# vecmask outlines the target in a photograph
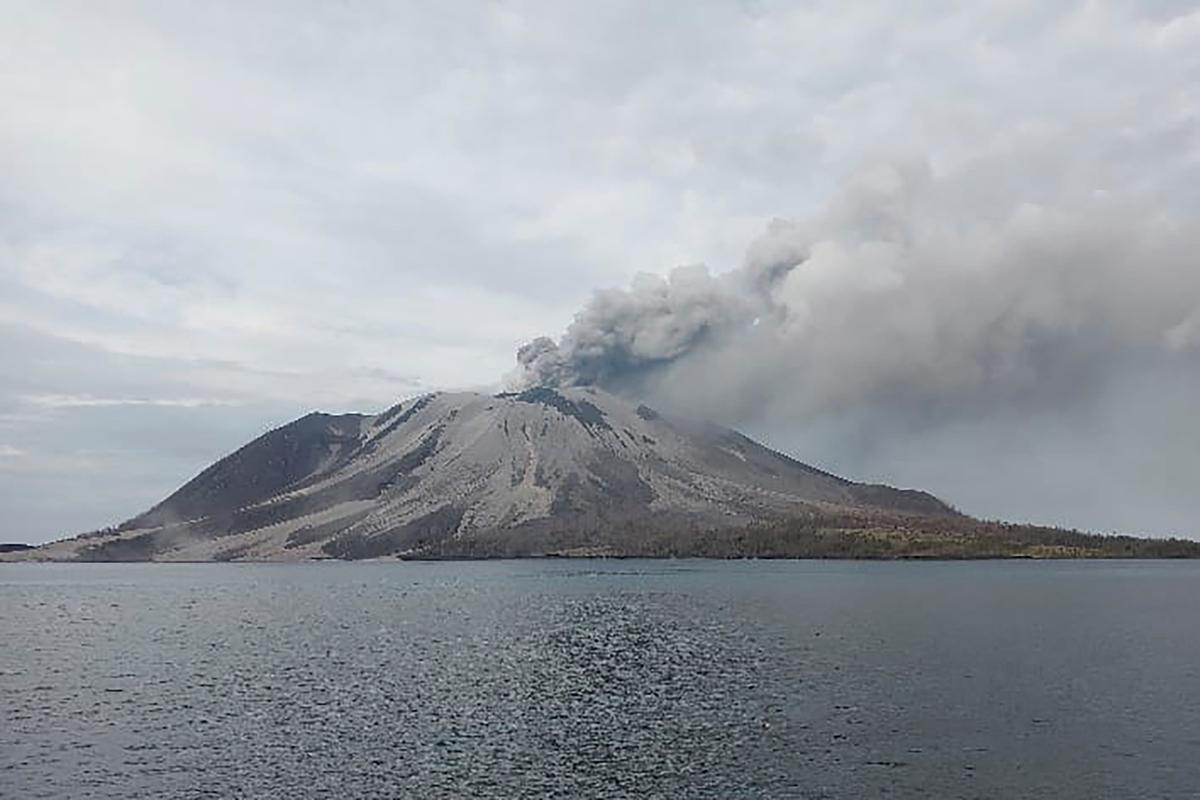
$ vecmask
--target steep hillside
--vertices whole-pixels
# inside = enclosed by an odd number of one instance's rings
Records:
[[[154,508],[117,528],[42,547],[27,557],[115,560],[356,558],[480,553],[535,554],[610,545],[616,535],[734,529],[816,513],[872,512],[914,516],[958,517],[949,507],[926,493],[852,482],[791,459],[724,427],[676,420],[595,389],[534,389],[515,394],[438,393],[407,401],[376,416],[311,414],[261,437],[208,468]]]

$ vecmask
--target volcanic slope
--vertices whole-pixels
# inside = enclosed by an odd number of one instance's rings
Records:
[[[209,467],[157,506],[120,526],[47,545],[24,554],[29,558],[100,560],[279,560],[466,555],[536,555],[580,550],[610,551],[614,536],[635,537],[636,531],[679,532],[738,528],[807,513],[873,511],[925,516],[957,516],[944,503],[925,493],[848,481],[789,458],[726,428],[677,420],[593,388],[556,390],[539,388],[513,394],[437,393],[403,402],[377,416],[311,414],[266,434]]]

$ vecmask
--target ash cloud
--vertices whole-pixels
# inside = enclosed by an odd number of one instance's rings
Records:
[[[702,266],[676,268],[665,278],[647,274],[639,276],[629,290],[604,290],[597,292],[558,343],[548,337],[540,337],[520,348],[517,357],[521,371],[516,380],[520,386],[546,385],[550,386],[601,385],[613,388],[629,388],[645,377],[696,351],[709,342],[719,339],[754,314],[760,303],[738,286],[740,273],[714,277]]]
[[[1110,464],[1117,496],[1129,493],[1128,464],[1151,462],[1165,442],[1131,435],[1153,414],[1158,437],[1200,437],[1188,403],[1163,403],[1134,388],[1161,385],[1166,392],[1200,401],[1200,381],[1179,381],[1200,368],[1200,234],[1185,209],[1165,209],[1146,197],[1075,187],[1009,192],[1003,163],[939,176],[919,158],[878,163],[855,174],[824,208],[804,221],[775,221],[749,248],[740,268],[716,275],[699,266],[674,271],[667,278],[641,277],[629,289],[598,291],[557,342],[543,336],[519,350],[517,385],[595,385],[759,432],[803,457],[873,479],[931,481],[950,499],[972,497],[968,511],[1106,529],[1113,518],[1138,527],[1200,534],[1200,505],[1181,494],[1167,503],[1172,510],[1137,521],[1091,500],[1089,487],[1105,490],[1094,470],[1079,471],[1073,484],[1062,464],[1100,459]],[[995,470],[1029,474],[1004,486],[991,474],[973,473],[978,481],[992,481],[992,491],[962,485],[953,472],[1004,449],[1008,456]],[[1197,474],[1200,454],[1175,447],[1161,470]],[[1063,492],[1050,497],[1029,490],[1039,480],[1063,481]],[[925,461],[924,442],[935,442],[940,468]],[[1029,447],[1001,448],[1015,440]]]

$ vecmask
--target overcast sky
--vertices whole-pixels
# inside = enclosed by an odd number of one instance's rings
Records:
[[[930,489],[970,513],[1089,527],[1200,534],[1200,263],[1200,9],[1186,2],[777,3],[772,1],[663,3],[67,2],[0,0],[0,540],[38,541],[119,521],[149,506],[203,467],[266,429],[312,409],[373,411],[430,388],[495,387],[514,371],[516,348],[541,334],[560,339],[580,309],[590,309],[563,346],[586,339],[588,323],[649,287],[675,340],[646,344],[657,371],[632,389],[745,429],[798,457],[851,475]],[[676,336],[698,293],[730,326],[698,355]],[[638,283],[597,307],[593,292],[702,263],[670,284]],[[789,270],[762,294],[746,293],[744,277],[782,259]],[[739,325],[745,296],[763,302],[771,324]]]

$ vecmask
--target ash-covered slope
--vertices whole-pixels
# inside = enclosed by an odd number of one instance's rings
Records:
[[[91,534],[44,547],[35,556],[94,560],[354,558],[462,554],[534,554],[601,545],[616,531],[670,527],[681,531],[735,527],[810,511],[865,510],[941,515],[955,513],[930,494],[851,482],[790,459],[728,429],[673,420],[594,388],[556,390],[534,389],[517,394],[439,393],[404,402],[377,416],[312,414],[263,436],[210,467],[156,507],[112,531]]]

